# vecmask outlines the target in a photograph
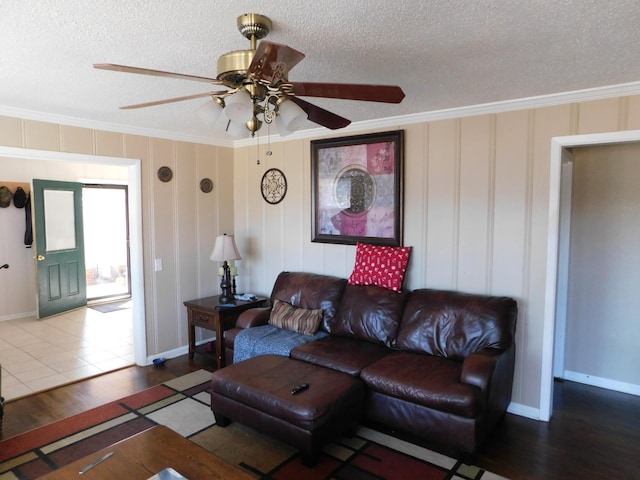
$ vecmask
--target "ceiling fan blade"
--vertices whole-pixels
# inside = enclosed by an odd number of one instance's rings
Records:
[[[190,80],[205,82],[213,84],[223,84],[220,80],[213,78],[203,77],[183,74],[158,70],[114,64],[102,63],[104,64],[93,64],[94,68],[98,69],[131,73],[149,75],[153,76],[166,77]]]
[[[173,98],[160,100],[125,106],[119,107],[121,109],[134,109],[164,104],[183,101],[193,99],[225,94],[229,92],[226,91],[221,91],[217,92],[212,92],[202,93],[180,97]]]
[[[352,122],[347,119],[308,102],[297,97],[288,97],[306,112],[309,120],[330,129],[334,130],[346,127]]]
[[[382,85],[355,84],[321,83],[307,82],[290,82],[293,87],[293,93],[297,96],[307,96],[364,101],[391,103],[400,103],[405,96],[405,94],[399,86]]]
[[[280,81],[287,78],[289,71],[306,56],[302,53],[286,45],[265,41],[261,41],[255,53],[247,73],[255,78],[265,80],[272,84],[276,84]]]

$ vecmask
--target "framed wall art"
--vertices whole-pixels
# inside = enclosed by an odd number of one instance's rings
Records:
[[[361,242],[380,245],[402,246],[403,210],[403,152],[404,131],[397,131],[353,136],[311,141],[312,181],[312,242],[354,244]]]

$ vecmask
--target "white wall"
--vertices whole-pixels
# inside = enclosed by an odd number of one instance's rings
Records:
[[[624,384],[640,392],[640,350],[637,343],[640,338],[640,322],[637,314],[640,310],[640,297],[637,292],[640,281],[640,144],[620,145],[574,149],[574,164],[569,277],[565,363],[565,377],[603,386],[609,381],[611,385]]]

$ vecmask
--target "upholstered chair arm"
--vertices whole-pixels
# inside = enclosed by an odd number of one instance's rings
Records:
[[[515,346],[511,345],[507,350],[494,349],[486,349],[469,355],[463,362],[461,377],[462,382],[477,386],[483,391],[487,414],[487,418],[491,421],[497,421],[505,412],[511,400],[515,359]]]
[[[262,325],[266,325],[268,322],[271,310],[271,307],[262,307],[260,308],[253,308],[245,311],[240,314],[236,322],[236,327],[243,328],[249,328]]]
[[[478,387],[482,391],[486,393],[488,391],[498,360],[499,351],[493,350],[484,350],[471,354],[465,359],[462,366],[461,379],[462,383],[470,384]]]

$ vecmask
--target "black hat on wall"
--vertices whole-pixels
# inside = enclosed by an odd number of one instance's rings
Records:
[[[16,191],[13,196],[13,198],[14,206],[18,208],[24,208],[26,203],[27,198],[27,194],[26,193],[22,187],[18,186]]]

